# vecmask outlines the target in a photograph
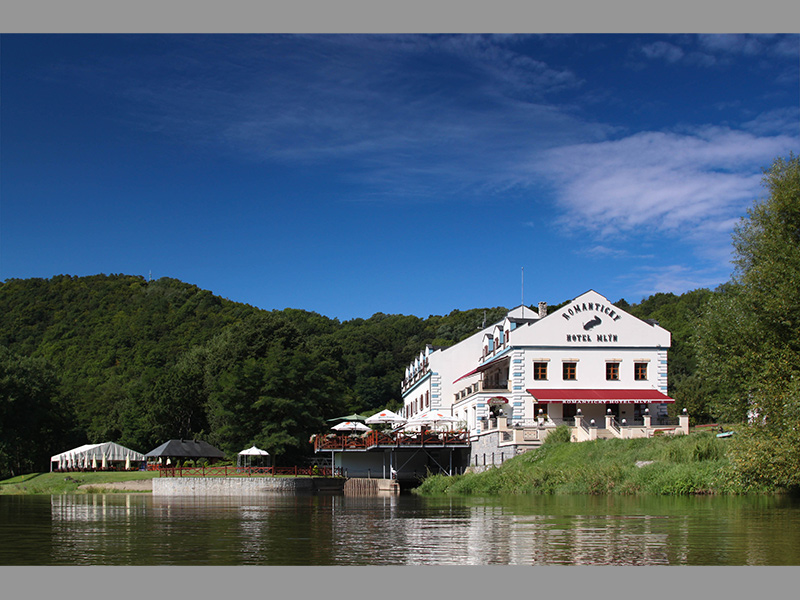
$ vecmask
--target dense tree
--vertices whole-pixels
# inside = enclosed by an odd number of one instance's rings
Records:
[[[770,426],[782,429],[800,423],[797,398],[786,394],[800,374],[800,160],[793,155],[786,159],[778,159],[765,173],[764,182],[769,195],[751,208],[735,230],[733,237],[735,271],[731,282],[721,287],[710,302],[698,333],[702,375],[715,383],[719,391],[719,409],[723,416],[741,419],[754,412]]]
[[[769,196],[754,204],[733,234],[736,269],[730,283],[722,286],[711,300],[698,330],[700,373],[716,386],[719,414],[726,418],[748,419],[751,425],[734,447],[733,459],[743,483],[767,483],[793,490],[800,489],[800,160],[791,154],[788,159],[779,159],[765,172],[764,181]]]
[[[59,452],[59,445],[70,441],[72,430],[72,420],[68,408],[61,395],[59,383],[54,369],[43,360],[17,356],[4,347],[0,346],[0,478],[34,470],[37,465],[48,464],[50,456]]]
[[[627,310],[639,318],[653,320],[671,332],[672,343],[669,351],[668,374],[668,393],[677,400],[671,411],[687,409],[694,423],[707,423],[713,421],[713,410],[711,402],[713,398],[713,389],[706,379],[698,376],[695,332],[704,309],[713,294],[710,290],[701,288],[678,296],[671,293],[657,293],[643,300],[638,305],[630,306]]]

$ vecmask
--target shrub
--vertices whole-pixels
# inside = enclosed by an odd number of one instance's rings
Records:
[[[544,440],[543,444],[566,443],[571,441],[571,430],[569,426],[563,424],[558,426],[552,431],[547,436]]]

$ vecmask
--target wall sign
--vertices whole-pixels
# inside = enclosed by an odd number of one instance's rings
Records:
[[[622,317],[612,309],[614,308],[601,304],[589,302],[587,303],[574,303],[570,305],[560,314],[568,321],[572,318],[585,312],[594,312],[608,315],[613,321],[617,321]],[[583,325],[585,326],[592,322],[592,320]],[[598,321],[594,326],[600,324]]]
[[[601,343],[618,343],[618,334],[566,334],[566,342]]]

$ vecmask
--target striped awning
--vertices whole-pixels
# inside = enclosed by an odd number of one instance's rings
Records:
[[[527,390],[538,403],[553,403],[557,402],[570,404],[589,403],[672,403],[676,400],[655,389],[529,389]]]

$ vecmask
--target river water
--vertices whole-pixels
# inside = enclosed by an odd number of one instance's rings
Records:
[[[410,494],[371,496],[273,494],[259,497],[163,498],[146,494],[84,494],[51,496],[0,496],[0,565],[494,565],[800,565],[800,501],[786,498],[744,497],[589,497],[421,498]]]

